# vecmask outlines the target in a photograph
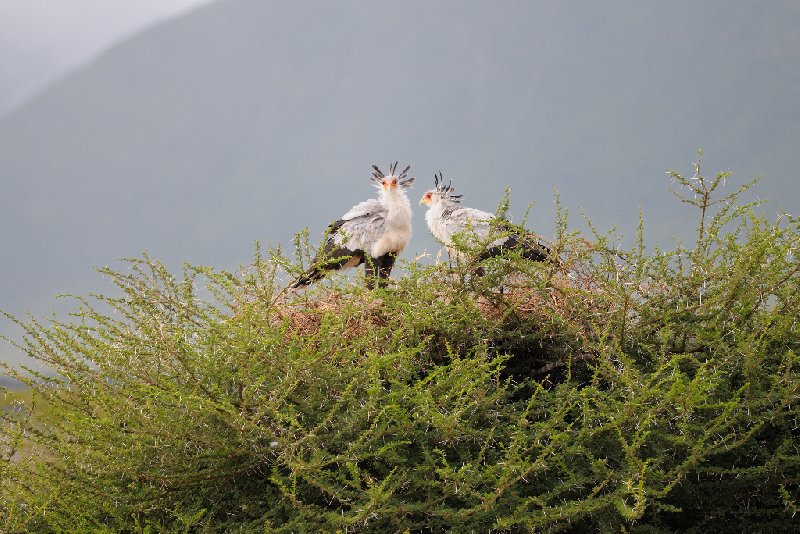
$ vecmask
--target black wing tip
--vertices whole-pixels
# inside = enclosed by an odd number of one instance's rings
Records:
[[[530,236],[521,236],[516,233],[511,233],[503,242],[484,251],[479,257],[479,261],[498,256],[503,255],[505,251],[514,250],[523,258],[529,261],[538,262],[553,261],[552,249],[536,240],[531,240]]]
[[[540,262],[549,261],[552,256],[552,252],[548,246],[538,242],[523,241],[519,245],[522,257],[530,261]]]

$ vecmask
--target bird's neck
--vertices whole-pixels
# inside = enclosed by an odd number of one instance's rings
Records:
[[[409,200],[405,194],[397,190],[382,193],[380,200],[387,212],[386,220],[389,225],[401,225],[410,224],[412,212]]]
[[[438,219],[442,217],[445,211],[453,205],[454,203],[443,200],[441,200],[431,204],[426,214],[426,219],[430,220],[434,219]]]
[[[450,243],[450,236],[447,231],[447,225],[444,219],[444,211],[454,205],[450,202],[443,201],[439,201],[430,205],[428,210],[425,215],[425,218],[429,228],[435,237],[448,246]]]

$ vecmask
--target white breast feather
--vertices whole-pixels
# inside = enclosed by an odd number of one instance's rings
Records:
[[[412,230],[411,222],[412,214],[410,203],[406,195],[401,191],[396,191],[383,198],[385,210],[385,217],[381,235],[372,245],[369,250],[371,257],[380,257],[388,253],[399,254],[411,240]]]

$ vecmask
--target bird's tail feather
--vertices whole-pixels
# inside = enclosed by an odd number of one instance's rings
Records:
[[[309,285],[325,276],[325,272],[319,269],[314,269],[316,270],[311,270],[301,276],[294,282],[288,287],[291,289],[296,289],[303,286]]]
[[[333,257],[327,259],[327,261],[321,262],[316,259],[312,262],[313,266],[289,286],[290,289],[294,289],[311,284],[326,276],[329,271],[338,270],[360,265],[364,260],[364,254],[360,251],[348,251],[348,254],[338,254]]]

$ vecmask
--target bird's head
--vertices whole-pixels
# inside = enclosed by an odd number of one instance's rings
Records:
[[[372,180],[381,191],[391,192],[392,191],[409,189],[416,179],[408,176],[410,165],[405,168],[401,172],[397,173],[398,162],[396,162],[390,166],[388,175],[383,173],[376,165],[372,165],[373,169]]]
[[[446,186],[444,183],[443,176],[441,170],[434,178],[435,189],[427,191],[420,200],[419,204],[431,206],[432,205],[441,202],[456,203],[460,202],[462,195],[455,195],[451,180]]]

